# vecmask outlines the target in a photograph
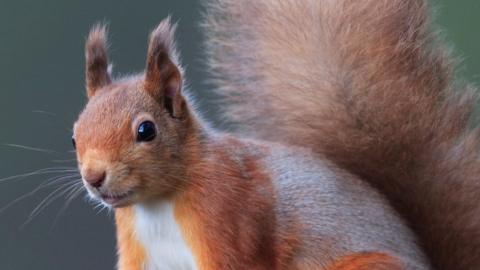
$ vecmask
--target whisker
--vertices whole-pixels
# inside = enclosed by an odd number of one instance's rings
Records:
[[[28,218],[19,228],[23,228],[39,214],[49,205],[59,197],[66,193],[74,187],[76,186],[74,186],[69,183],[65,183],[58,188],[53,191],[36,206],[33,210],[28,217]],[[56,193],[62,189],[64,189],[64,190],[58,193]]]
[[[102,202],[96,201],[95,202],[96,204],[93,208],[93,210],[98,210],[100,208],[105,207],[105,206]]]
[[[74,158],[72,159],[56,160],[52,160],[52,162],[57,163],[63,163],[74,162],[78,159]]]
[[[70,191],[66,196],[67,199],[65,204],[59,211],[56,216],[52,225],[50,229],[52,232],[61,216],[66,210],[73,200],[84,191],[84,187],[82,182],[79,182],[72,185],[76,187]]]
[[[38,113],[47,115],[51,116],[55,116],[56,118],[57,114],[51,112],[40,110],[33,110],[32,113]]]
[[[50,178],[45,180],[41,183],[35,188],[31,191],[24,194],[19,197],[18,197],[7,204],[4,207],[0,208],[0,213],[4,212],[6,210],[12,206],[26,198],[33,196],[34,194],[43,188],[44,188],[49,186],[53,184],[50,182],[54,182],[59,179],[63,179],[63,178],[67,179],[67,177],[73,177],[73,175],[71,176],[67,175],[69,176],[58,176]],[[49,182],[51,183],[46,183]]]
[[[0,182],[21,178],[25,178],[31,176],[49,174],[56,173],[77,172],[79,170],[73,167],[54,167],[52,168],[47,168],[41,169],[31,172],[15,175],[2,178],[0,178]]]
[[[98,212],[96,213],[99,214],[104,210],[107,210],[107,214],[108,213],[110,209],[111,208],[107,206],[102,203],[99,203],[100,208]],[[95,209],[97,208],[99,207],[95,207]]]
[[[21,149],[33,151],[46,153],[51,154],[59,154],[59,152],[52,150],[45,149],[41,148],[34,147],[23,145],[17,144],[5,143],[1,145],[5,146],[12,147]]]
[[[74,181],[78,181],[78,183],[83,184],[81,181],[80,174],[69,174],[69,175],[54,177],[56,178],[51,178],[45,186],[53,186],[61,182],[67,181],[68,180],[69,182]],[[75,184],[77,184],[76,182]]]

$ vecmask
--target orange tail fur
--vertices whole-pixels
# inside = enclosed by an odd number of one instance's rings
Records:
[[[334,1],[296,0],[209,0],[205,23],[207,32],[211,68],[220,92],[227,100],[229,119],[250,136],[308,147],[372,184],[386,195],[418,235],[437,269],[478,269],[480,262],[480,183],[479,133],[468,126],[476,98],[473,87],[452,80],[452,60],[431,29],[428,16],[428,5],[425,0],[338,0]]]

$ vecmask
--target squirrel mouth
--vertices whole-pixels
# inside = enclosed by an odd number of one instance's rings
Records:
[[[118,194],[114,194],[110,193],[106,194],[101,193],[100,195],[103,201],[106,203],[115,207],[120,205],[129,197],[133,194],[133,191],[129,191],[122,193]]]

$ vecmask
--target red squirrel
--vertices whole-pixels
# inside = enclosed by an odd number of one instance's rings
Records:
[[[225,116],[239,127],[229,132],[213,129],[199,116],[184,86],[184,74],[174,42],[174,27],[167,18],[150,34],[145,72],[135,76],[113,79],[109,71],[106,27],[99,24],[92,29],[86,43],[86,80],[88,103],[75,124],[73,140],[84,185],[91,197],[114,209],[118,244],[118,270],[155,269],[292,269],[331,270],[476,269],[480,267],[479,141],[479,134],[467,124],[474,108],[475,88],[452,80],[452,60],[431,29],[425,0],[281,0],[208,0],[204,23],[211,72],[219,94],[224,96]]]

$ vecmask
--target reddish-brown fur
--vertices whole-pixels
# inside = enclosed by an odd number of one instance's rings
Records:
[[[138,241],[135,232],[134,225],[135,215],[132,207],[125,207],[127,208],[116,209],[115,214],[117,236],[119,260],[117,265],[118,269],[139,270],[143,270],[146,258],[145,251],[141,245]]]
[[[380,253],[360,253],[358,254],[353,254],[339,259],[330,266],[328,266],[325,270],[404,270],[399,260],[389,255]]]
[[[87,41],[86,52],[86,79],[87,95],[90,97],[94,95],[95,91],[109,84],[111,80],[108,70],[107,44],[107,40],[105,39],[106,31],[106,26],[96,25],[92,30],[89,36]]]
[[[370,183],[387,196],[395,208],[400,212],[420,238],[425,249],[437,269],[463,270],[480,268],[480,138],[478,130],[472,129],[469,123],[476,99],[476,89],[452,78],[452,59],[431,28],[427,0],[344,0],[332,1],[262,0],[258,1],[210,0],[208,6],[205,26],[212,70],[220,93],[227,98],[225,110],[230,121],[239,125],[239,131],[255,137],[311,148]]]
[[[211,0],[218,4],[207,19],[213,50],[213,67],[226,94],[241,99],[241,107],[231,107],[232,118],[251,126],[253,135],[261,138],[309,148],[340,167],[336,172],[344,180],[354,174],[378,188],[384,194],[416,231],[433,263],[440,269],[475,269],[479,264],[478,181],[478,135],[466,126],[472,103],[471,95],[454,96],[450,77],[449,62],[443,50],[432,47],[433,37],[427,29],[425,2],[420,0],[393,0],[279,1],[265,0],[251,1]],[[88,38],[86,48],[87,67],[86,72],[88,104],[75,126],[79,164],[82,174],[108,172],[103,188],[114,196],[132,192],[116,209],[119,262],[119,269],[142,269],[147,262],[147,252],[136,236],[134,205],[162,199],[172,201],[175,219],[199,269],[325,269],[329,270],[402,269],[399,259],[383,253],[354,253],[332,258],[335,254],[320,254],[312,258],[311,254],[299,252],[305,239],[300,239],[301,224],[293,215],[287,224],[279,224],[275,210],[277,192],[269,170],[262,163],[270,148],[257,142],[255,151],[247,150],[251,145],[235,137],[211,133],[193,111],[182,92],[183,75],[173,41],[173,32],[167,19],[153,31],[150,40],[145,73],[135,77],[111,81],[108,71],[105,27],[95,27]],[[154,122],[158,128],[155,140],[147,143],[136,141],[137,125],[145,120]],[[100,190],[87,186],[93,196],[102,196]],[[321,245],[328,245],[328,239],[320,240]]]
[[[200,269],[277,269],[276,252],[280,243],[273,242],[276,227],[273,213],[272,188],[270,180],[262,171],[255,162],[255,157],[234,157],[242,161],[234,161],[231,154],[226,152],[226,145],[236,144],[240,148],[244,147],[233,140],[227,140],[207,150],[209,163],[197,163],[190,166],[191,175],[189,187],[175,199],[175,208],[178,221],[183,230],[199,261]],[[259,188],[264,191],[263,195],[258,193]],[[214,180],[221,178],[221,182]]]

